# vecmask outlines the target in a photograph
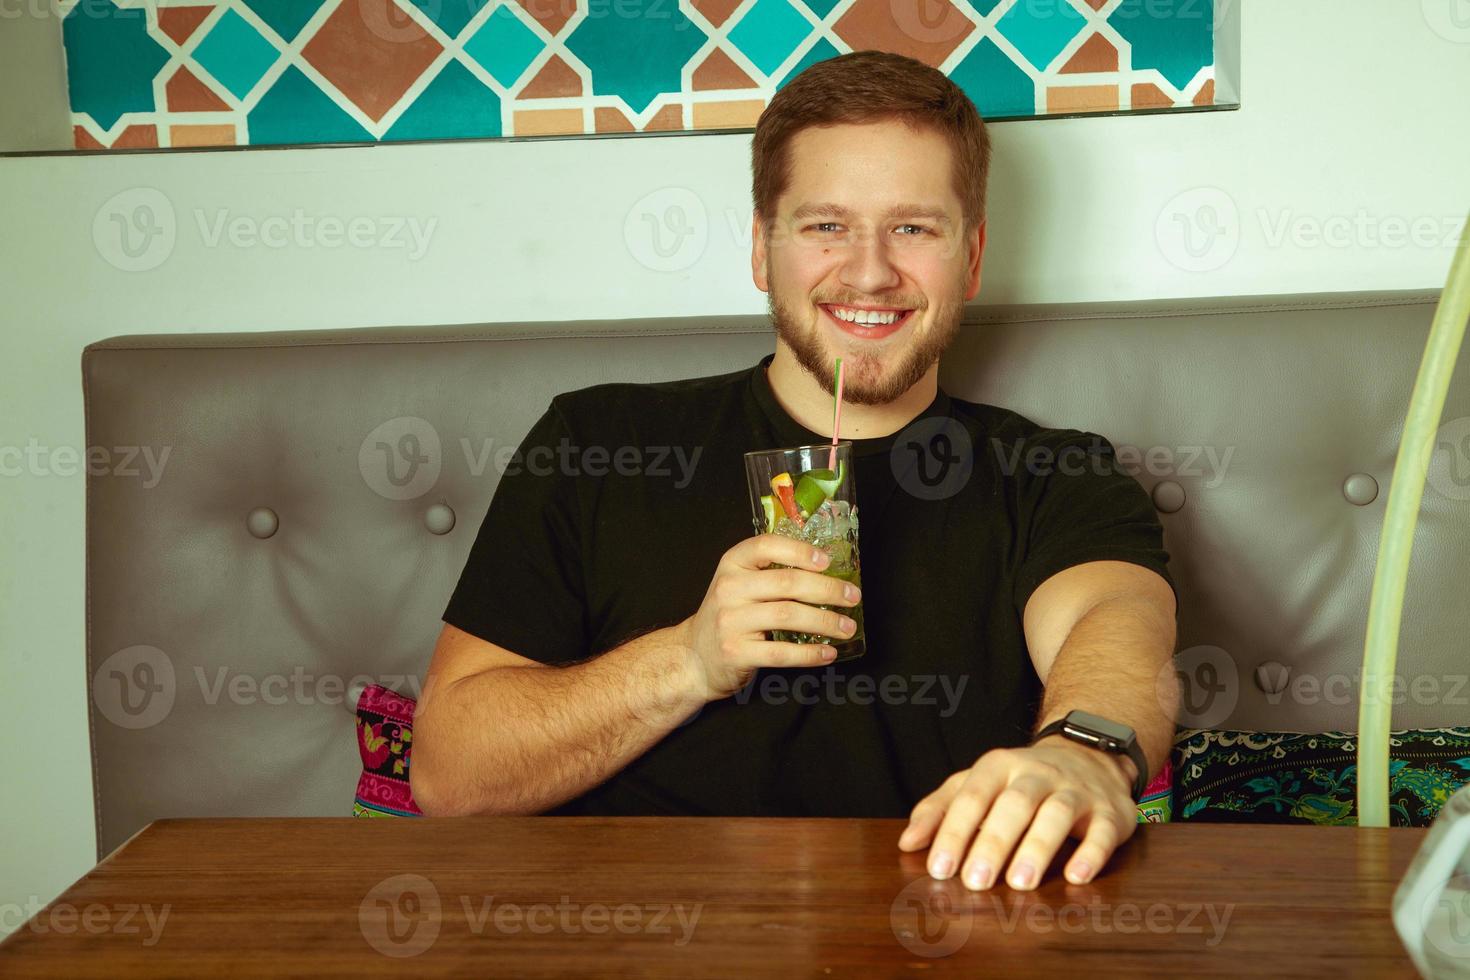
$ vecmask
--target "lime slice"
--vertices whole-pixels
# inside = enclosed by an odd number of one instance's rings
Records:
[[[796,486],[795,497],[798,506],[808,515],[815,512],[825,500],[832,497],[845,479],[845,464],[839,461],[839,471],[835,475],[831,469],[814,469],[802,474]]]
[[[768,533],[774,531],[778,514],[778,507],[772,495],[764,495],[760,498],[765,517],[765,531]]]

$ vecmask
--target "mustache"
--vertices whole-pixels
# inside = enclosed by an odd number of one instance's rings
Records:
[[[893,299],[877,300],[853,299],[844,297],[839,299],[820,298],[815,300],[816,304],[855,307],[881,307],[908,310],[919,310],[924,308],[925,304],[920,301],[912,301],[901,297]]]

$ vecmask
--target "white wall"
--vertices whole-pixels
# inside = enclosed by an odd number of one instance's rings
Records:
[[[46,157],[0,161],[0,446],[83,446],[78,356],[88,341],[128,332],[215,331],[761,312],[765,304],[748,275],[749,135],[566,140],[311,150]],[[1440,287],[1453,250],[1444,240],[1470,207],[1470,133],[1451,94],[1470,91],[1470,31],[1439,15],[1455,2],[1470,25],[1467,0],[1396,4],[1248,1],[1242,19],[1241,110],[997,123],[982,301],[994,303]],[[12,903],[50,899],[94,864],[83,650],[83,480],[78,474],[0,476],[0,666],[10,741],[0,847],[0,933],[15,926]],[[195,219],[289,217],[299,207],[307,216],[436,222],[427,252],[415,260],[402,248],[251,247],[205,241]],[[115,237],[93,238],[98,215],[109,232],[109,199],[126,192],[120,213],[132,215],[140,187],[160,191],[176,218],[176,243],[161,266],[146,272],[121,272]],[[656,271],[640,214],[675,204],[704,213],[708,244],[673,253],[674,271]],[[1196,258],[1181,248],[1175,212],[1205,223],[1213,206],[1227,233]],[[1438,229],[1431,244],[1384,245],[1379,233],[1416,220]],[[1299,236],[1317,224],[1348,233],[1339,245],[1270,235],[1284,218]]]

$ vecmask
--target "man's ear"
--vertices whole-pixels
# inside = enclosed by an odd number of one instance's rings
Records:
[[[769,292],[767,262],[768,256],[762,224],[759,214],[754,214],[752,220],[752,274],[755,285],[763,292]]]
[[[989,219],[983,219],[967,239],[967,245],[969,258],[967,274],[968,278],[965,300],[972,300],[978,295],[981,278],[981,261],[986,239],[986,223]]]

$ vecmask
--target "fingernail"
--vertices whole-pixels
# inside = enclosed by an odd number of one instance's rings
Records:
[[[1070,871],[1072,883],[1081,884],[1086,883],[1092,878],[1092,870],[1089,865],[1082,863],[1078,863],[1073,866]]]
[[[931,860],[930,871],[932,877],[940,879],[946,879],[953,871],[953,859],[947,852],[940,852]]]
[[[993,872],[987,864],[981,863],[975,865],[971,870],[967,879],[969,886],[975,889],[982,890],[990,887]]]
[[[813,549],[811,563],[816,566],[822,565],[828,557],[825,552],[819,549]]]
[[[1033,883],[1035,872],[1033,868],[1029,863],[1021,862],[1012,871],[1010,882],[1012,887],[1020,889],[1029,888]]]
[[[820,656],[821,660],[828,661],[835,659],[836,653],[835,648],[828,646],[823,646]]]
[[[846,599],[856,602],[859,599],[861,594],[859,589],[850,583],[844,586],[844,594]]]
[[[855,631],[856,626],[855,621],[843,615],[839,620],[841,629],[845,633],[851,633]]]

